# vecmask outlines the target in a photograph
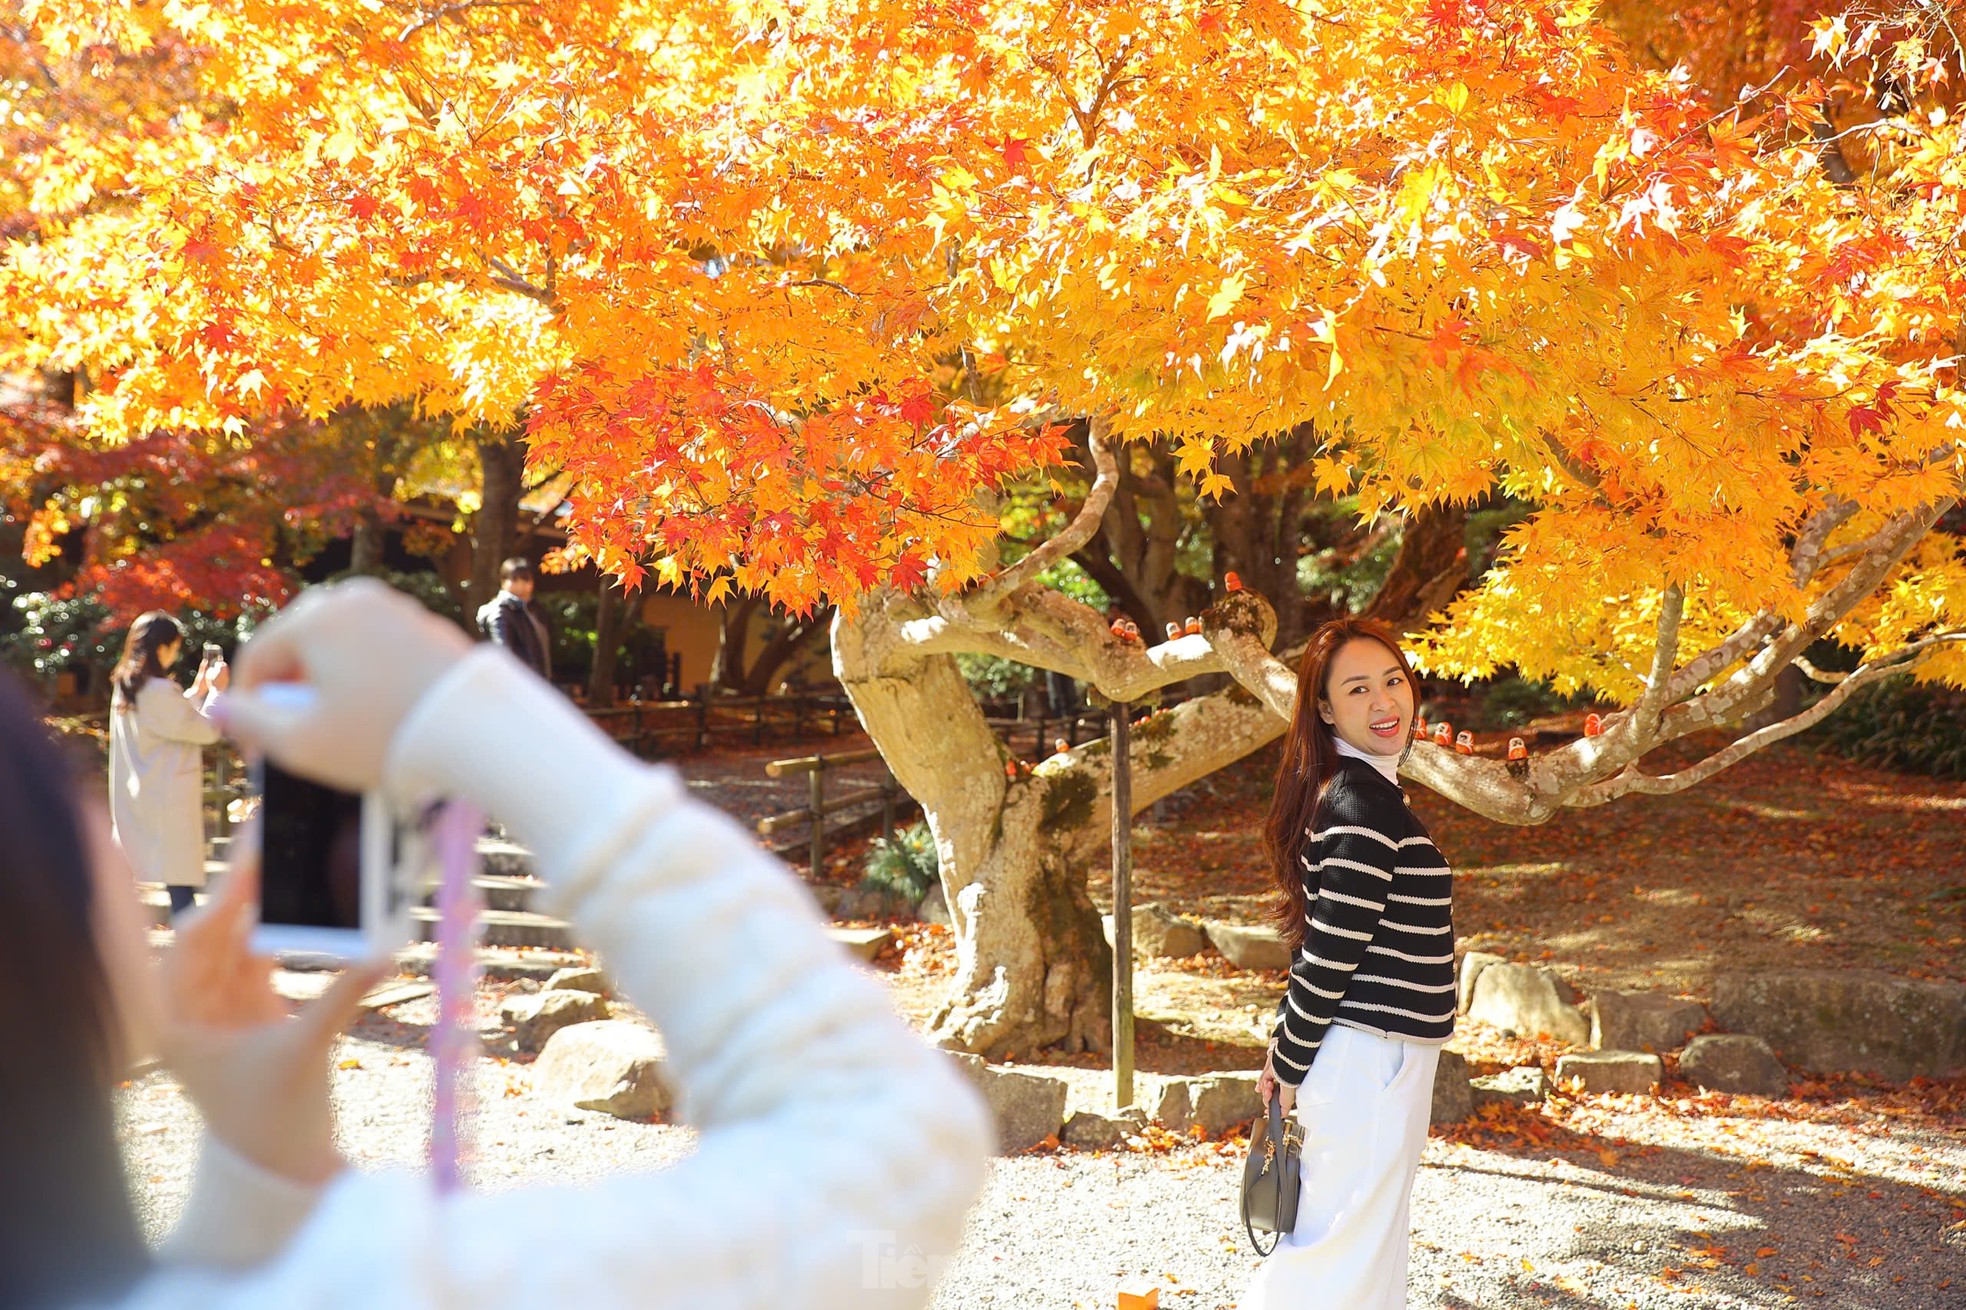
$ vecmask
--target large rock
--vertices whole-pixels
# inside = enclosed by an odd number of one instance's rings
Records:
[[[1530,1037],[1544,1034],[1574,1046],[1584,1046],[1589,1038],[1589,1023],[1576,1005],[1576,994],[1564,980],[1552,970],[1527,965],[1495,963],[1480,971],[1468,1012],[1469,1019],[1488,1023],[1509,1033]]]
[[[1488,967],[1506,962],[1505,958],[1499,955],[1477,951],[1468,951],[1463,954],[1458,966],[1457,987],[1458,1012],[1464,1014],[1468,1012],[1480,974]]]
[[[558,1106],[603,1112],[622,1118],[647,1119],[669,1110],[672,1097],[663,1076],[665,1052],[660,1035],[638,1024],[619,1020],[578,1023],[553,1033],[532,1068],[533,1094]]]
[[[522,1052],[539,1052],[552,1036],[569,1026],[608,1019],[608,1007],[602,998],[589,992],[560,990],[516,996],[507,1001],[502,1009],[502,1017],[514,1028],[513,1047]]]
[[[1206,925],[1207,938],[1237,968],[1257,970],[1286,970],[1292,965],[1291,952],[1275,927],[1232,924],[1221,921],[1209,921]]]
[[[1432,1095],[1430,1122],[1437,1125],[1462,1122],[1472,1114],[1474,1105],[1467,1062],[1456,1052],[1441,1050]]]
[[[1068,1090],[1067,1082],[1055,1076],[979,1063],[969,1067],[972,1077],[993,1112],[998,1130],[1000,1154],[1027,1149],[1062,1133]]]
[[[1258,1074],[1254,1072],[1227,1072],[1200,1076],[1192,1084],[1189,1123],[1200,1125],[1210,1136],[1217,1136],[1248,1123],[1263,1110],[1256,1088]]]
[[[1064,1125],[1061,1139],[1069,1145],[1086,1149],[1109,1149],[1138,1133],[1147,1124],[1147,1115],[1141,1108],[1131,1106],[1112,1115],[1086,1110],[1076,1111]]]
[[[1132,916],[1133,949],[1138,958],[1183,958],[1201,953],[1208,947],[1207,937],[1200,925],[1155,903],[1133,907]],[[1106,938],[1111,945],[1114,941],[1113,915],[1102,915]]]
[[[1193,1121],[1195,1088],[1198,1080],[1190,1077],[1169,1076],[1148,1084],[1137,1090],[1150,1119],[1165,1128],[1175,1131],[1185,1130]]]
[[[607,997],[611,990],[601,970],[590,967],[571,967],[558,970],[549,977],[544,986],[545,991],[579,991]]]
[[[1719,974],[1714,981],[1712,1011],[1722,1028],[1761,1036],[1789,1066],[1825,1072],[1869,1072],[1897,1082],[1917,1076],[1946,1077],[1966,1070],[1966,984],[1915,981],[1875,970],[1796,970]]]
[[[1526,1106],[1539,1103],[1547,1097],[1549,1086],[1547,1076],[1539,1066],[1522,1066],[1498,1074],[1475,1077],[1470,1082],[1471,1099],[1475,1108],[1491,1103]]]
[[[1644,991],[1605,991],[1592,994],[1589,1006],[1591,1017],[1590,1046],[1605,1050],[1661,1052],[1680,1048],[1707,1020],[1706,1009],[1697,1002]]]
[[[1787,1095],[1790,1081],[1788,1071],[1766,1042],[1757,1036],[1742,1034],[1709,1034],[1695,1038],[1680,1056],[1679,1069],[1682,1075],[1702,1088],[1730,1093],[1769,1096]]]
[[[1584,1094],[1649,1094],[1655,1090],[1663,1077],[1663,1063],[1656,1054],[1621,1050],[1600,1050],[1562,1055],[1557,1061],[1556,1080],[1561,1086],[1576,1082]]]

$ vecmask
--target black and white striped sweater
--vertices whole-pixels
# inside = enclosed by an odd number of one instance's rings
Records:
[[[1343,758],[1299,855],[1309,905],[1304,944],[1293,963],[1273,1040],[1277,1078],[1294,1086],[1306,1076],[1330,1024],[1337,1023],[1375,1034],[1428,1043],[1444,1043],[1453,1033],[1456,1005],[1450,869],[1420,820],[1410,810],[1399,787],[1362,760]]]

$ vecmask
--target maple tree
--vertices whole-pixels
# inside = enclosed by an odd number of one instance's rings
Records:
[[[958,992],[938,1031],[978,1051],[1103,1041],[1105,947],[1082,885],[1107,823],[1097,742],[1015,778],[954,667],[957,651],[993,653],[1073,675],[1122,702],[1197,674],[1229,672],[1241,688],[1176,708],[1135,744],[1137,806],[1274,737],[1297,691],[1262,596],[1216,597],[1201,636],[1138,647],[1040,580],[1050,566],[1131,523],[1108,515],[1141,443],[1153,443],[1205,501],[1234,495],[1278,436],[1304,443],[1309,490],[1418,521],[1498,492],[1532,505],[1483,579],[1413,638],[1431,672],[1479,677],[1505,666],[1626,705],[1606,732],[1520,766],[1419,747],[1407,772],[1481,813],[1524,823],[1629,792],[1685,788],[1894,671],[1966,683],[1960,624],[1966,577],[1956,537],[1931,530],[1961,489],[1959,129],[1943,99],[1961,56],[1937,28],[1888,67],[1923,114],[1850,179],[1825,168],[1812,87],[1737,104],[1634,53],[1577,0],[1379,0],[1371,5],[963,0],[449,3],[253,0],[127,8],[88,0],[14,0],[39,63],[78,68],[120,52],[185,51],[185,91],[171,114],[104,129],[79,117],[21,156],[14,236],[0,265],[0,366],[86,369],[85,418],[108,441],[164,430],[242,434],[258,414],[404,402],[489,433],[524,427],[531,460],[572,479],[569,557],[722,598],[752,591],[796,612],[836,601],[835,666],[889,762],[932,817],[959,936]],[[1657,743],[1739,719],[1822,639],[1853,649],[1859,664],[1815,704],[1670,775],[1638,767]],[[1091,483],[1066,527],[1011,563],[999,556],[999,499],[1059,460],[1079,424]],[[1884,48],[1848,21],[1821,53],[1849,61]]]

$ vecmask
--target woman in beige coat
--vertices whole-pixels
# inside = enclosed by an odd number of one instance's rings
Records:
[[[113,832],[141,881],[163,883],[168,889],[173,916],[192,907],[195,890],[203,886],[205,849],[202,804],[202,748],[219,740],[218,728],[206,714],[211,700],[228,682],[229,672],[221,659],[202,663],[190,692],[182,691],[167,673],[183,652],[183,628],[168,614],[154,610],[140,616],[132,626],[111,680],[114,687],[110,720],[110,797]]]

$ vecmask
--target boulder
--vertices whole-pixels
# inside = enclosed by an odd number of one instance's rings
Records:
[[[600,969],[588,967],[571,967],[560,969],[550,976],[544,985],[545,991],[579,991],[607,997],[611,990]]]
[[[1680,1074],[1702,1088],[1730,1093],[1769,1096],[1785,1096],[1790,1082],[1788,1071],[1766,1042],[1755,1036],[1743,1034],[1709,1034],[1694,1038],[1679,1058]]]
[[[547,1041],[532,1069],[533,1094],[557,1106],[603,1112],[620,1118],[647,1119],[667,1111],[673,1100],[662,1073],[666,1054],[661,1036],[646,1027],[620,1019],[580,1023],[559,1029]]]
[[[1466,951],[1459,962],[1457,997],[1459,1013],[1467,1013],[1473,998],[1475,986],[1480,975],[1489,966],[1506,962],[1503,956],[1479,951]]]
[[[1441,1050],[1433,1088],[1430,1122],[1437,1125],[1462,1122],[1471,1115],[1474,1107],[1468,1066],[1464,1058],[1456,1052]]]
[[[1257,970],[1286,970],[1292,965],[1291,953],[1275,927],[1232,924],[1221,921],[1210,921],[1204,926],[1208,940],[1237,968]]]
[[[1218,1136],[1248,1123],[1262,1111],[1262,1104],[1256,1090],[1258,1074],[1254,1072],[1227,1072],[1200,1076],[1191,1083],[1189,1124],[1201,1126],[1210,1136]]]
[[[1589,1006],[1591,1017],[1590,1046],[1605,1050],[1660,1052],[1677,1049],[1708,1021],[1705,1007],[1694,1001],[1644,991],[1606,991],[1592,994]]]
[[[1546,1035],[1574,1046],[1584,1046],[1589,1038],[1589,1023],[1576,1005],[1576,992],[1554,971],[1530,965],[1493,963],[1480,971],[1467,1016],[1520,1036]]]
[[[837,915],[846,897],[853,894],[850,890],[836,885],[822,884],[808,888],[812,895],[821,908],[829,915]]]
[[[1085,1110],[1076,1111],[1064,1125],[1061,1140],[1072,1146],[1087,1149],[1107,1149],[1116,1146],[1128,1137],[1136,1134],[1148,1123],[1145,1111],[1134,1105],[1111,1115]]]
[[[1663,1077],[1663,1063],[1657,1054],[1620,1050],[1599,1050],[1562,1055],[1557,1061],[1556,1080],[1559,1085],[1567,1085],[1575,1080],[1584,1094],[1649,1094],[1655,1090]]]
[[[1546,1098],[1549,1088],[1548,1078],[1539,1066],[1523,1066],[1497,1074],[1477,1077],[1470,1079],[1471,1098],[1475,1109],[1490,1103],[1528,1106],[1539,1103]]]
[[[1064,1079],[1045,1074],[986,1065],[975,1079],[992,1111],[998,1127],[1000,1154],[1024,1150],[1062,1133],[1069,1084]]]
[[[609,1017],[608,1005],[601,997],[585,991],[542,991],[535,994],[516,996],[508,1000],[502,1008],[502,1018],[514,1028],[512,1046],[523,1052],[539,1052],[554,1034],[572,1025],[604,1020]]]
[[[1132,913],[1134,953],[1139,958],[1181,958],[1196,955],[1207,949],[1209,944],[1207,934],[1199,923],[1171,911],[1156,902],[1134,907]],[[1102,921],[1108,944],[1114,944],[1113,915],[1104,914]]]
[[[943,889],[938,880],[928,891],[918,909],[919,917],[923,922],[947,927],[954,925]]]
[[[1188,1077],[1170,1076],[1146,1085],[1136,1093],[1143,1098],[1143,1103],[1151,1120],[1172,1131],[1185,1130],[1193,1121],[1193,1101],[1196,1079]]]
[[[1721,1028],[1762,1037],[1786,1065],[1824,1072],[1868,1072],[1896,1082],[1918,1076],[1947,1077],[1966,1071],[1966,984],[1917,981],[1874,970],[1849,969],[1720,973],[1714,980],[1712,1011]]]
[[[878,956],[881,950],[893,940],[894,934],[891,929],[871,927],[864,928],[842,927],[836,926],[829,931],[832,938],[860,960],[871,962]]]

